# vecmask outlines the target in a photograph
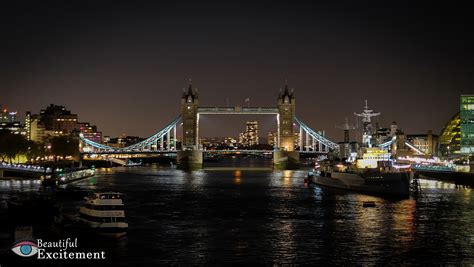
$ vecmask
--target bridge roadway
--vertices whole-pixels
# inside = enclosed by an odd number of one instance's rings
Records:
[[[266,108],[262,107],[243,107],[237,106],[235,107],[199,107],[198,110],[198,114],[203,115],[207,114],[212,115],[230,115],[234,114],[251,115],[276,115],[280,114],[278,108],[274,108],[270,107]]]
[[[81,155],[146,155],[154,155],[159,156],[167,154],[175,155],[179,151],[175,150],[159,150],[157,151],[151,150],[147,151],[130,151],[126,152],[114,151],[87,152],[82,152]],[[219,154],[217,153],[224,154],[272,154],[275,150],[202,150],[203,153],[207,153],[212,154],[212,153]],[[296,151],[302,154],[327,154],[327,152],[311,151]]]

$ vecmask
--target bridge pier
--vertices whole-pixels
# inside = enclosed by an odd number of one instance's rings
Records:
[[[203,165],[203,151],[201,150],[186,150],[184,151],[178,151],[177,154],[177,167],[181,169],[201,169]]]
[[[298,169],[299,169],[299,151],[285,151],[282,150],[278,151],[274,151],[273,154],[273,165],[275,169],[291,170]]]

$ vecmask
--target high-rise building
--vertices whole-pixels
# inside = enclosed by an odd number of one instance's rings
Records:
[[[47,131],[59,132],[63,134],[69,134],[77,128],[78,114],[73,114],[63,106],[55,105],[52,104],[40,112],[40,119],[44,126]]]
[[[16,111],[14,112],[9,112],[8,114],[8,118],[9,122],[14,123],[12,122],[16,122],[16,117],[17,113]]]
[[[460,130],[461,134],[460,147],[460,154],[474,154],[474,95],[461,95],[460,100]]]
[[[24,125],[26,133],[27,140],[31,140],[31,112],[26,112],[25,116],[25,120]]]
[[[270,145],[275,147],[278,141],[277,138],[277,133],[275,132],[268,132],[267,139],[267,143]]]
[[[96,126],[91,124],[87,122],[78,122],[77,124],[77,128],[84,138],[88,139],[97,143],[102,143],[102,132],[98,131]]]
[[[258,122],[256,121],[247,121],[246,126],[246,132],[248,144],[248,146],[258,145],[259,144],[258,127]]]
[[[239,133],[239,144],[246,147],[254,146],[259,144],[258,127],[258,122],[256,121],[247,121],[246,124],[246,128],[244,132]]]
[[[461,134],[460,125],[460,113],[457,113],[448,121],[441,132],[438,139],[438,154],[442,156],[449,156],[453,154],[460,154],[460,139]]]
[[[245,132],[240,132],[239,135],[238,141],[239,145],[243,146],[247,146],[248,142],[247,143],[247,138]]]
[[[44,142],[45,136],[45,128],[44,126],[39,119],[38,116],[35,116],[31,118],[30,123],[30,129],[29,140],[36,142]]]
[[[57,131],[61,132],[65,134],[69,134],[76,129],[78,129],[77,120],[78,122],[78,117],[75,113],[70,115],[60,115],[56,120],[56,125],[54,130]]]
[[[27,132],[21,123],[22,122],[16,121],[16,116],[17,112],[9,112],[8,109],[0,106],[0,130],[7,130],[15,134],[20,134],[25,136]]]
[[[0,130],[8,130],[13,133],[16,134],[26,135],[26,132],[20,122],[0,122]]]
[[[78,122],[78,114],[73,114],[63,106],[52,104],[41,110],[40,114],[31,114],[31,112],[26,112],[25,117],[25,132],[27,135],[28,139],[37,142],[43,142],[50,137],[66,135],[77,135],[80,133],[86,138],[98,143],[102,143],[102,132],[97,131],[97,127],[86,122]]]
[[[8,110],[0,105],[0,123],[9,122],[9,117]]]

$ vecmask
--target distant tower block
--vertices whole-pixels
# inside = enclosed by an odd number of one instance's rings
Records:
[[[279,94],[278,101],[279,119],[278,123],[279,131],[279,148],[286,151],[294,151],[294,131],[293,126],[295,114],[295,99],[293,91],[289,92],[288,85],[285,85],[284,92]]]
[[[344,143],[349,143],[350,141],[350,135],[349,131],[357,128],[355,127],[357,126],[350,125],[347,116],[345,122],[343,125],[336,125],[336,128],[343,129],[344,131]]]
[[[199,145],[198,138],[198,114],[199,100],[197,91],[192,88],[192,84],[189,84],[188,90],[183,93],[181,100],[181,108],[183,127],[182,126],[183,134],[182,150],[197,150]]]

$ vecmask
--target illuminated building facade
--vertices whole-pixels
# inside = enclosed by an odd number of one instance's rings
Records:
[[[238,140],[238,144],[242,146],[245,146],[246,142],[247,144],[246,137],[246,136],[244,132],[240,132],[239,135]]]
[[[246,126],[247,145],[250,146],[257,145],[259,144],[258,129],[258,122],[256,121],[247,121]]]
[[[30,121],[30,125],[29,140],[36,142],[44,142],[46,131],[44,126],[41,122],[37,116],[33,116]]]
[[[97,131],[97,127],[86,122],[78,122],[78,114],[73,114],[63,106],[51,104],[46,109],[42,109],[39,114],[31,114],[31,112],[26,112],[25,117],[25,132],[27,135],[28,139],[37,142],[43,142],[52,137],[56,136],[71,135],[76,136],[80,133],[82,133],[84,137],[98,143],[102,143],[102,132]]]
[[[8,114],[7,109],[3,108],[0,104],[0,122],[7,122],[9,121],[8,116]]]
[[[474,154],[474,95],[461,95],[460,100],[460,154]]]
[[[97,143],[102,143],[102,132],[98,131],[97,132],[97,127],[94,125],[90,125],[90,123],[86,122],[79,122],[78,124],[77,122],[77,127],[80,132],[83,136],[83,137],[93,141]]]
[[[237,140],[231,137],[226,137],[224,140],[224,144],[229,147],[235,147],[237,144]]]
[[[438,139],[439,146],[438,147],[438,154],[442,156],[447,156],[460,153],[460,140],[461,136],[460,123],[460,113],[455,114],[447,123],[443,129]]]
[[[25,116],[25,120],[24,125],[26,133],[27,140],[31,140],[31,112],[26,112]]]
[[[21,123],[22,122],[16,121],[16,116],[17,112],[9,112],[7,109],[0,106],[0,130],[7,130],[15,134],[27,135],[26,134],[27,132]]]
[[[69,134],[77,128],[78,114],[73,114],[63,106],[55,105],[52,104],[40,112],[40,120],[44,125],[46,130],[51,131],[57,132],[63,134]]]
[[[243,146],[249,147],[252,146],[257,145],[259,144],[258,127],[258,122],[256,121],[247,121],[246,124],[246,128],[245,132],[239,134],[239,143]]]
[[[17,112],[8,112],[8,109],[3,107],[0,104],[0,123],[12,123],[16,122],[16,118]]]
[[[13,133],[15,134],[19,134],[24,135],[26,136],[26,132],[20,122],[0,122],[0,130],[8,130]]]
[[[277,133],[273,132],[268,132],[267,139],[267,143],[272,146],[275,147],[277,143]]]
[[[78,122],[78,117],[75,113],[70,115],[60,115],[56,120],[56,121],[55,125],[53,129],[60,132],[64,134],[68,134],[72,133],[75,129],[78,129],[77,120]]]
[[[406,135],[406,137],[407,141],[414,145],[417,148],[429,155],[436,155],[437,151],[438,143],[438,136],[433,134],[431,130],[426,134],[412,134]]]

